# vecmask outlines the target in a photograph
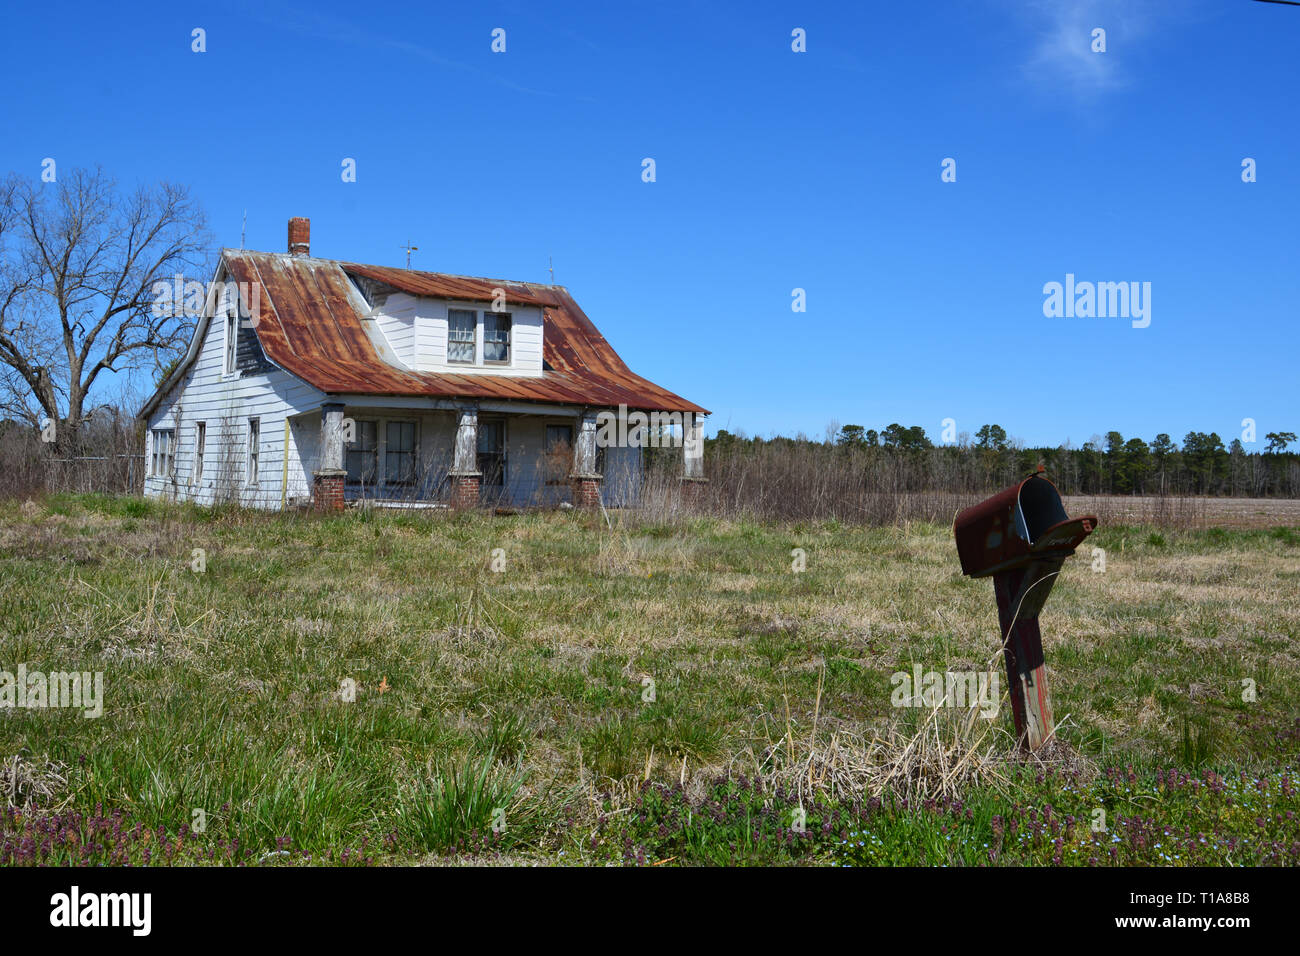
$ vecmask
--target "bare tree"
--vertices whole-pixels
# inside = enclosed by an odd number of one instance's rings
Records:
[[[192,326],[185,316],[171,308],[157,309],[157,283],[171,282],[173,275],[193,275],[206,264],[209,241],[204,213],[185,187],[164,183],[123,194],[113,179],[98,169],[74,171],[52,184],[34,184],[13,174],[0,182],[0,406],[10,414],[36,423],[44,416],[55,422],[58,446],[75,446],[77,434],[91,412],[88,396],[101,373],[157,368],[186,346]]]

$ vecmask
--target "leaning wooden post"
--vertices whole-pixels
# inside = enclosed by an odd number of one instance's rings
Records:
[[[1003,637],[1004,659],[1017,737],[1029,750],[1037,750],[1050,736],[1054,727],[1038,613],[1057,572],[1049,562],[1039,562],[1027,568],[998,572],[993,577],[1001,633]],[[1037,591],[1041,591],[1030,610],[1025,607]],[[1057,561],[1054,568],[1059,569],[1061,561]]]

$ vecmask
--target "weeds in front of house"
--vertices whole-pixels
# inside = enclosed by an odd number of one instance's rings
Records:
[[[1043,618],[1060,748],[1027,762],[1011,741],[1009,706],[991,721],[964,711],[893,710],[888,675],[911,665],[979,672],[996,650],[996,614],[988,584],[959,576],[947,525],[865,528],[837,521],[778,524],[692,515],[466,514],[270,515],[86,495],[0,507],[0,666],[104,672],[105,716],[94,721],[57,709],[0,711],[0,846],[19,863],[150,863],[265,864],[441,861],[575,863],[1053,863],[1234,863],[1295,861],[1293,777],[1300,762],[1300,731],[1287,689],[1300,677],[1300,554],[1293,529],[1217,531],[1103,525],[1092,539],[1108,552],[1104,574],[1074,558]],[[509,554],[508,573],[484,570],[495,547]],[[806,550],[807,570],[791,573],[790,548]],[[1134,766],[1119,783],[1094,768]],[[205,551],[205,571],[192,571],[193,549]],[[206,832],[192,829],[195,809],[206,811]],[[1092,830],[1095,810],[1105,810],[1107,830]]]

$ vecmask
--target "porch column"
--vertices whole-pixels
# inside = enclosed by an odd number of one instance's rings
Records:
[[[569,475],[572,491],[572,503],[576,508],[597,509],[600,504],[600,484],[602,477],[597,468],[597,412],[584,409],[578,423],[574,452],[573,472]]]
[[[688,412],[683,414],[683,472],[681,479],[683,498],[690,503],[696,503],[703,495],[708,480],[704,477],[703,462],[703,417]]]
[[[476,507],[478,503],[481,477],[477,461],[477,437],[478,403],[468,403],[457,407],[457,427],[453,467],[449,474],[452,480],[451,501],[452,507],[460,509]]]
[[[321,406],[321,432],[319,468],[313,472],[313,502],[316,510],[325,512],[342,511],[344,507],[344,485],[346,472],[343,466],[343,431],[344,405],[340,403],[326,403]]]

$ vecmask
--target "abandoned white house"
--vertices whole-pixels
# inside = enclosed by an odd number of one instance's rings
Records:
[[[480,500],[512,504],[634,505],[642,488],[642,451],[637,442],[598,441],[601,421],[621,407],[675,426],[686,486],[702,480],[701,432],[704,409],[632,373],[562,286],[481,279],[351,263],[311,257],[308,219],[291,219],[287,255],[226,249],[200,305],[189,350],[140,412],[147,429],[145,495],[211,503],[228,500],[270,509],[314,505],[332,511],[355,499],[468,507]]]

